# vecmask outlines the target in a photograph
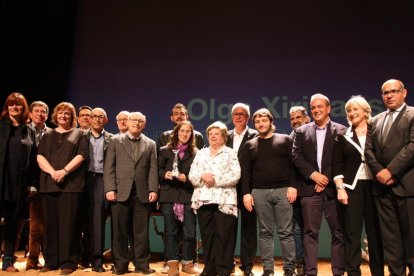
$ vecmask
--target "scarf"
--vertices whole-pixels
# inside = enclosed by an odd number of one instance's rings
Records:
[[[177,147],[178,151],[178,155],[180,159],[183,159],[185,151],[187,150],[188,146],[188,144],[181,145],[183,144],[178,143]]]

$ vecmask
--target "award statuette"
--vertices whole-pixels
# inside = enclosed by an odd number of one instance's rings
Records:
[[[172,171],[173,177],[177,177],[179,176],[178,163],[178,150],[174,149],[172,150],[175,155],[174,158]]]

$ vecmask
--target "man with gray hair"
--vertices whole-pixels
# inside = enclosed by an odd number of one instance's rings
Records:
[[[290,123],[293,130],[292,131],[291,136],[293,137],[295,129],[305,124],[310,122],[310,117],[308,116],[306,108],[302,106],[292,106],[290,109],[289,113],[290,115]]]
[[[142,134],[146,124],[146,117],[140,112],[131,112],[128,121],[128,132],[113,136],[108,145],[105,157],[104,168],[104,192],[107,200],[111,202],[111,209],[113,232],[113,242],[112,246],[115,269],[112,274],[121,275],[127,273],[130,260],[127,238],[132,226],[134,257],[133,261],[136,273],[150,274],[156,272],[149,267],[149,231],[150,203],[157,201],[159,186],[157,153],[155,141]]]
[[[37,192],[39,187],[30,187],[28,199],[30,220],[29,223],[29,241],[28,245],[29,249],[29,254],[26,266],[26,270],[35,269],[41,269],[42,267],[39,262],[39,257],[44,238],[44,213],[41,195]],[[30,116],[32,121],[30,125],[35,131],[36,146],[37,146],[44,133],[50,129],[46,124],[49,112],[49,107],[44,101],[33,101],[30,106]]]
[[[240,268],[243,272],[244,276],[253,276],[252,270],[257,249],[257,220],[255,211],[249,212],[244,208],[240,181],[237,185],[238,208],[240,209],[241,218],[240,237],[241,235],[240,248],[240,260],[241,264]],[[238,154],[238,158],[240,158],[242,148],[245,143],[257,135],[257,131],[248,127],[248,121],[250,117],[250,109],[248,105],[243,103],[237,103],[233,105],[231,112],[232,120],[234,126],[233,130],[228,131],[227,136],[226,146],[234,149]],[[237,229],[238,223],[236,223],[235,234],[237,237]]]
[[[303,238],[303,220],[300,201],[299,199],[294,203],[293,216],[293,234],[295,243],[296,259],[296,272],[297,276],[304,276],[304,261]],[[292,106],[289,111],[290,117],[290,122],[292,130],[290,135],[294,140],[295,134],[295,129],[305,124],[310,122],[310,117],[308,116],[306,108],[302,106]]]
[[[105,272],[103,265],[103,258],[105,234],[105,226],[106,220],[109,215],[106,204],[105,199],[102,195],[104,194],[103,170],[104,164],[104,157],[110,140],[113,134],[103,130],[108,121],[107,114],[104,109],[98,107],[91,110],[91,125],[90,129],[87,133],[87,137],[89,144],[89,149],[88,168],[83,201],[83,209],[82,222],[83,234],[82,238],[83,252],[82,257],[83,265],[92,265],[92,270],[96,272]]]

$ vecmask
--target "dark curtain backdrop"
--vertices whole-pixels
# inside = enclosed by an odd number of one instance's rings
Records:
[[[148,116],[147,134],[154,139],[163,130],[170,128],[169,115],[171,106],[179,101],[191,107],[192,121],[201,132],[214,120],[228,121],[228,110],[232,103],[242,101],[251,104],[252,111],[262,107],[272,107],[279,131],[290,132],[286,113],[292,104],[307,104],[312,93],[321,92],[327,94],[334,103],[333,119],[344,123],[343,104],[352,94],[362,94],[369,99],[375,114],[382,110],[378,88],[388,78],[398,78],[404,81],[409,91],[408,103],[413,104],[413,97],[410,92],[414,85],[411,67],[414,61],[413,1],[407,1],[211,1],[144,1],[134,0],[40,1],[0,0],[1,53],[0,68],[0,105],[11,91],[21,90],[30,101],[40,99],[46,101],[52,109],[61,100],[70,100],[77,106],[86,104],[105,108],[111,120],[106,128],[116,132],[114,117],[119,110],[141,111]]]

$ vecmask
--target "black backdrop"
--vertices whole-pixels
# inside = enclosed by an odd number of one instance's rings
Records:
[[[413,3],[409,1],[393,1],[388,3],[345,1],[147,1],[129,0],[45,1],[1,0],[1,46],[0,104],[13,89],[23,91],[30,101],[37,99],[45,100],[51,107],[63,100],[70,100],[77,106],[86,104],[106,108],[111,119],[107,129],[116,131],[114,117],[119,110],[141,111],[148,116],[147,134],[154,138],[163,130],[170,128],[168,116],[171,106],[176,102],[182,102],[190,107],[193,122],[202,132],[211,121],[220,120],[227,122],[228,110],[232,103],[242,101],[251,104],[252,111],[262,107],[270,107],[276,119],[276,124],[281,132],[289,132],[287,112],[291,104],[307,104],[311,93],[322,92],[329,96],[333,103],[333,118],[344,123],[343,104],[351,95],[362,94],[370,100],[375,113],[382,110],[379,93],[381,83],[390,78],[398,78],[404,81],[409,91],[408,104],[414,104],[410,90],[414,85],[410,68],[414,60]]]

